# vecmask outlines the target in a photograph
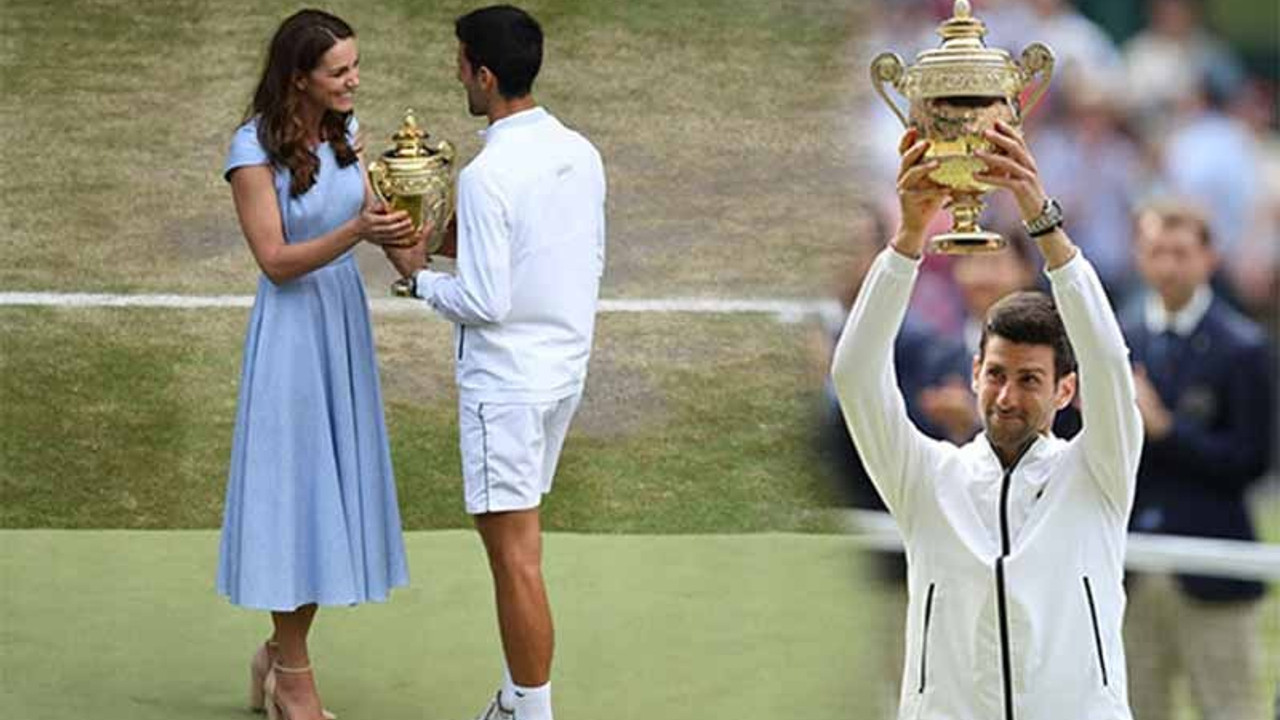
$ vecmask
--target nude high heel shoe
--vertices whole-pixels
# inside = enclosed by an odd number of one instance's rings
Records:
[[[276,644],[271,641],[267,641],[255,652],[250,665],[250,673],[249,706],[252,712],[263,712],[268,710],[268,702],[266,696],[266,682],[271,673],[273,663],[271,657]],[[324,708],[322,712],[325,720],[337,720],[337,715]],[[274,694],[274,679],[273,681],[273,696]]]
[[[273,664],[272,668],[268,673],[263,683],[265,709],[269,720],[290,720],[287,713],[276,699],[277,679],[277,674],[281,673],[288,674],[304,674],[312,672],[310,666],[298,668],[285,667],[278,664]]]

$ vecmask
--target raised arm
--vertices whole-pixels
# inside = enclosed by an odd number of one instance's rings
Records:
[[[1083,429],[1075,441],[1099,487],[1121,513],[1127,514],[1132,505],[1143,433],[1127,346],[1098,276],[1060,226],[1035,239],[1044,257],[1056,304],[1077,358],[1083,421]],[[977,178],[1012,191],[1024,222],[1029,222],[1044,210],[1047,196],[1040,184],[1035,162],[1019,133],[1003,122],[987,135],[1001,152],[978,154],[991,168]]]
[[[926,476],[936,442],[925,437],[910,421],[898,386],[893,360],[893,344],[907,309],[925,239],[925,229],[945,200],[945,193],[926,177],[937,162],[921,162],[928,143],[917,141],[916,131],[908,131],[900,146],[903,156],[898,185],[902,217],[900,228],[888,247],[874,261],[856,299],[834,353],[831,374],[845,420],[868,473],[881,496],[906,533],[911,521],[915,481]]]
[[[1097,274],[1084,257],[1077,253],[1073,259],[1049,272],[1054,298],[1077,358],[1083,427],[1076,441],[1093,476],[1118,509],[1127,514],[1132,503],[1144,436],[1128,349]]]

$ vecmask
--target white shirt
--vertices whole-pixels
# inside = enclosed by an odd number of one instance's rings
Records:
[[[583,136],[567,128],[542,108],[532,108],[497,120],[483,134],[486,146],[460,173],[458,183],[458,251],[456,276],[424,269],[417,274],[417,292],[437,313],[456,324],[456,377],[462,396],[481,402],[549,402],[580,392],[585,380],[604,260],[606,183],[600,154]]]
[[[1049,274],[1057,306],[1078,359],[1084,428],[1071,442],[1048,436],[1037,437],[1010,471],[1006,471],[984,434],[962,447],[927,437],[910,423],[896,381],[891,351],[916,278],[918,264],[888,248],[873,264],[835,352],[832,375],[850,431],[872,480],[900,528],[907,552],[909,601],[900,718],[930,720],[1130,720],[1121,627],[1124,611],[1123,564],[1126,536],[1143,436],[1127,349],[1096,272],[1081,254]]]
[[[1197,287],[1189,301],[1178,312],[1170,313],[1157,293],[1152,292],[1147,294],[1144,310],[1144,322],[1149,333],[1154,336],[1169,331],[1181,337],[1189,337],[1200,323],[1209,309],[1213,299],[1213,292],[1206,284]]]

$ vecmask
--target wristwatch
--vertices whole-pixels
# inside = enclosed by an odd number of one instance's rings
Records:
[[[396,297],[413,298],[417,298],[417,276],[420,271],[426,268],[420,268],[407,276],[402,277],[394,282],[391,287],[391,294]]]
[[[1043,236],[1064,225],[1065,217],[1061,206],[1056,199],[1050,197],[1045,200],[1040,212],[1036,217],[1023,223],[1025,230],[1030,237],[1035,238]]]

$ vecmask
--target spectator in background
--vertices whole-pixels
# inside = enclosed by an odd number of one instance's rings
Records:
[[[921,51],[939,46],[937,9],[935,0],[878,0],[867,7],[867,32],[856,34],[857,56],[862,59],[857,63],[860,69],[868,67],[875,56],[886,50],[898,53],[909,65]],[[857,119],[847,125],[858,145],[857,156],[866,166],[866,184],[870,187],[891,187],[898,170],[900,159],[895,151],[897,139],[903,131],[901,120],[873,93],[855,93],[855,101],[860,104],[855,113]],[[898,102],[903,102],[891,88],[888,93]],[[886,201],[896,205],[896,199],[886,194]],[[859,77],[861,83],[866,76],[864,71]]]
[[[1246,488],[1263,473],[1269,460],[1273,399],[1266,339],[1261,329],[1215,296],[1208,283],[1217,261],[1206,220],[1185,204],[1167,203],[1146,208],[1137,218],[1136,261],[1146,289],[1146,298],[1122,324],[1134,359],[1137,399],[1146,435],[1131,526],[1134,531],[1255,540],[1245,498]],[[1262,716],[1257,680],[1260,668],[1259,615],[1264,586],[1258,582],[1194,576],[1133,575],[1129,585],[1129,609],[1124,630],[1130,658],[1130,695],[1136,720],[1166,720],[1172,717],[1171,692],[1174,678],[1185,671],[1204,720],[1248,720]]]
[[[1150,25],[1123,45],[1123,54],[1131,103],[1144,132],[1160,138],[1169,130],[1178,110],[1194,98],[1199,80],[1211,72],[1240,77],[1243,71],[1239,63],[1227,48],[1203,26],[1197,2],[1190,0],[1149,0]]]
[[[1038,14],[1027,0],[978,0],[974,5],[974,13],[986,26],[988,30],[987,43],[989,47],[997,47],[1012,53],[1018,53],[1026,43],[1032,42],[1038,22]]]
[[[1002,48],[1016,54],[1033,41],[1045,43],[1053,50],[1056,58],[1053,86],[1058,89],[1078,74],[1094,77],[1109,75],[1120,71],[1123,65],[1118,49],[1105,31],[1082,14],[1068,0],[1027,0],[1026,5],[1031,11],[1029,17],[1007,2],[998,4],[1003,8],[989,25],[988,46]],[[986,19],[984,6],[980,5],[975,12],[979,19]]]
[[[1280,288],[1280,174],[1280,148],[1271,124],[1276,107],[1275,87],[1257,78],[1248,79],[1231,104],[1230,114],[1245,126],[1253,137],[1253,146],[1257,153],[1254,159],[1259,169],[1259,183],[1256,189],[1257,200],[1251,217],[1244,221],[1244,234],[1231,254],[1224,274],[1241,308],[1264,323],[1280,321],[1277,315],[1277,292]]]
[[[1183,123],[1172,132],[1164,149],[1164,170],[1169,193],[1196,199],[1209,212],[1208,222],[1215,241],[1215,249],[1230,271],[1236,270],[1231,265],[1238,256],[1235,251],[1247,234],[1248,223],[1255,217],[1261,202],[1262,173],[1260,161],[1261,150],[1249,126],[1227,112],[1242,87],[1231,77],[1207,73],[1186,106]]]
[[[1113,302],[1127,293],[1132,277],[1132,251],[1128,243],[1134,205],[1144,183],[1140,147],[1125,133],[1122,111],[1123,91],[1111,76],[1079,73],[1062,84],[1062,118],[1058,123],[1040,127],[1030,141],[1045,183],[1059,189],[1058,199],[1072,222],[1072,238],[1092,261]]]

